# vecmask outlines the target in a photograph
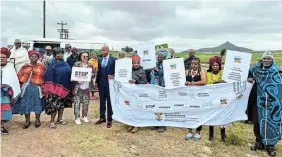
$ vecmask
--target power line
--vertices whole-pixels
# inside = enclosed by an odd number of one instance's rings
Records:
[[[63,21],[59,22],[61,23],[57,23],[57,25],[61,25],[61,29],[57,29],[60,34],[60,39],[68,39],[69,35],[69,33],[68,29],[64,29],[64,25],[67,25],[67,23],[63,23]]]

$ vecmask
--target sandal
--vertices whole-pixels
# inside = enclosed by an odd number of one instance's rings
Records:
[[[63,120],[59,120],[61,121],[57,121],[56,124],[66,125],[66,122]]]
[[[56,126],[54,122],[51,122],[49,126],[50,129],[56,129]]]

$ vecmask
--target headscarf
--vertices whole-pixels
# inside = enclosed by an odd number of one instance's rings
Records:
[[[40,56],[40,55],[38,51],[35,50],[32,50],[28,51],[28,53],[29,58],[34,54],[36,54],[39,58]]]
[[[8,58],[9,58],[11,54],[10,50],[4,47],[2,47],[1,50],[1,54],[5,54],[7,57]]]
[[[216,62],[221,65],[222,61],[221,57],[217,56],[212,56],[214,57],[210,57],[209,62],[210,65],[212,65]]]
[[[164,59],[166,59],[168,55],[168,52],[166,51],[162,51],[158,54],[160,54],[164,56]]]
[[[39,48],[38,51],[41,55],[42,54],[45,52],[43,48]]]
[[[72,53],[77,52],[77,50],[74,46],[71,50]]]
[[[140,63],[141,58],[137,55],[132,57],[132,62],[137,61]]]
[[[220,56],[213,56],[209,58],[209,71],[212,71],[212,66],[215,62],[219,64],[219,70],[221,70],[222,60]]]

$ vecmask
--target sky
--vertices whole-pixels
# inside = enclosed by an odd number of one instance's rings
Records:
[[[198,49],[199,48],[214,47],[228,41],[236,45],[256,50],[273,50],[282,49],[282,2],[227,1],[180,1],[176,2],[172,1],[125,1],[121,2],[115,1],[68,1],[46,0],[46,38],[59,38],[58,27],[57,22],[63,21],[67,23],[66,27],[70,32],[70,38],[74,39],[99,41],[108,43],[109,46],[115,50],[119,50],[123,47],[128,46],[133,47],[150,42],[157,44],[168,43],[168,45],[178,51],[186,50],[190,48]],[[13,44],[15,39],[27,40],[42,37],[43,23],[43,1],[7,1],[1,1],[1,37],[7,37],[9,44]]]

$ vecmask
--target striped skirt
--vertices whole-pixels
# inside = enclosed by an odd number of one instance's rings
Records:
[[[12,93],[12,89],[10,88],[1,88],[1,94],[0,92],[1,100],[1,110],[0,114],[1,120],[11,120],[12,118],[12,106],[11,97],[9,93]]]

